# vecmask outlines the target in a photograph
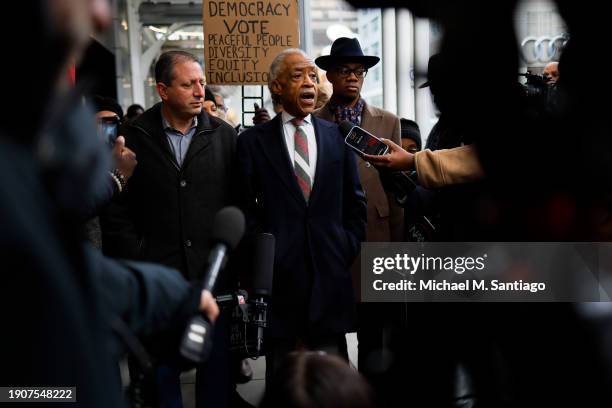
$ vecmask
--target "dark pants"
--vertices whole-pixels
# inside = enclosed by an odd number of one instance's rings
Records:
[[[230,398],[234,389],[231,377],[231,361],[229,347],[229,330],[230,316],[222,312],[215,324],[213,334],[213,347],[207,362],[196,367],[196,378],[195,391],[196,407],[217,407],[224,408],[230,406]],[[155,368],[154,379],[143,379],[141,392],[145,401],[145,406],[165,408],[183,408],[180,378],[183,367],[173,362],[165,362]],[[140,377],[140,369],[130,360],[130,375],[133,381]]]
[[[384,347],[391,357],[389,366],[375,377],[378,407],[424,406],[429,407],[453,407],[476,402],[476,407],[505,407],[504,396],[501,386],[501,374],[503,367],[493,340],[493,320],[483,316],[482,310],[491,309],[490,305],[462,303],[421,303],[393,304],[383,304],[387,318],[384,330]],[[460,365],[466,371],[470,387],[458,387],[458,369]]]
[[[358,347],[358,368],[360,372],[368,381],[375,391],[377,396],[385,393],[384,389],[385,383],[388,383],[388,375],[391,363],[390,359],[394,357],[389,354],[389,348],[388,339],[385,339],[385,328],[388,328],[388,322],[393,319],[388,315],[393,308],[397,308],[396,304],[376,303],[360,303],[357,305],[358,319],[358,327],[357,331]]]

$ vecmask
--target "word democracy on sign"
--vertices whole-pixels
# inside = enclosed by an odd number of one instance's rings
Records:
[[[289,16],[289,11],[292,3],[281,3],[273,4],[269,2],[260,1],[252,3],[229,1],[225,2],[221,1],[215,2],[211,0],[208,4],[208,15],[212,17],[233,17],[264,16]]]

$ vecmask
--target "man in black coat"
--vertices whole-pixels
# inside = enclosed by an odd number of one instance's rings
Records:
[[[210,236],[214,215],[231,201],[233,161],[235,152],[236,134],[233,128],[221,119],[209,115],[203,111],[205,80],[202,68],[195,56],[183,51],[171,51],[161,55],[156,65],[157,90],[162,100],[125,127],[126,145],[137,155],[138,165],[124,192],[110,205],[102,219],[104,253],[118,257],[157,262],[177,268],[188,281],[200,281],[204,273],[211,245]],[[206,402],[216,406],[226,406],[229,393],[229,377],[227,342],[223,328],[215,331],[214,348],[207,370],[198,370],[196,389],[201,404],[200,391],[204,390]],[[167,379],[159,381],[162,400],[180,401],[179,372],[171,368],[167,372]],[[224,281],[216,284],[219,291],[232,285],[231,278],[224,274]],[[225,320],[223,316],[218,323],[223,327]],[[213,395],[222,400],[212,400]]]
[[[231,201],[231,175],[236,139],[236,132],[224,121],[206,114],[202,109],[205,81],[201,66],[195,57],[183,51],[171,51],[160,56],[156,68],[157,86],[161,101],[125,127],[126,146],[137,154],[138,165],[124,193],[110,208],[104,223],[105,252],[114,256],[158,262],[179,269],[188,281],[202,278],[209,250],[209,237],[214,215]]]
[[[366,215],[366,200],[359,181],[354,155],[346,146],[337,125],[313,116],[316,97],[316,66],[301,50],[288,49],[275,58],[270,69],[270,91],[282,100],[284,112],[270,121],[243,132],[238,139],[239,175],[244,184],[242,205],[251,232],[271,232],[276,238],[270,330],[271,340],[266,357],[268,378],[287,353],[298,348],[322,349],[340,354],[346,347],[344,335],[354,327],[354,304],[350,266],[357,255],[365,235]]]

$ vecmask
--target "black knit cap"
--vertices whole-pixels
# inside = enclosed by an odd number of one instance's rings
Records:
[[[213,92],[207,87],[205,87],[205,95],[204,100],[207,101],[212,101],[216,106],[216,101]]]
[[[419,127],[417,123],[409,119],[401,118],[400,121],[400,133],[402,139],[407,138],[415,141],[419,151],[422,147],[422,141]]]

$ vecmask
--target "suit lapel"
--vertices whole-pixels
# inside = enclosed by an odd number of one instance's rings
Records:
[[[360,126],[366,129],[374,129],[378,128],[377,123],[378,118],[382,115],[376,113],[372,111],[369,105],[365,102],[362,114],[361,122]],[[374,136],[380,137],[378,134]]]
[[[381,115],[372,110],[370,106],[365,102],[362,113],[360,127],[367,129],[374,129],[378,128],[378,119]],[[329,102],[317,111],[317,117],[327,120],[335,124],[335,118],[329,109]],[[361,178],[363,178],[368,170],[369,165],[359,155],[355,154],[357,167]],[[319,173],[319,169],[317,164],[317,176]],[[319,159],[317,163],[320,163]]]
[[[330,145],[332,141],[326,131],[326,129],[317,119],[314,115],[311,115],[315,135],[317,143],[317,160],[315,173],[315,177],[313,182],[313,186],[310,198],[311,204],[317,197],[321,188],[321,184],[325,179],[324,171],[326,167],[324,164],[325,160],[328,158],[329,154]]]
[[[378,121],[381,115],[375,113],[366,102],[363,108],[360,126],[365,129],[378,129],[379,125]],[[359,173],[360,179],[364,179],[366,177],[370,164],[364,160],[360,156],[356,154],[356,161]],[[380,137],[380,136],[375,134],[375,136]]]
[[[185,156],[182,167],[184,170],[190,164],[195,156],[196,156],[211,143],[211,133],[216,129],[213,129],[211,124],[210,119],[206,113],[202,112],[198,117],[198,125]]]
[[[263,125],[259,130],[257,137],[260,146],[264,154],[273,167],[285,186],[296,199],[302,204],[307,205],[296,179],[292,162],[291,164],[284,137],[284,132],[281,114],[278,114],[269,124]]]
[[[169,161],[175,170],[180,171],[180,169],[172,152],[170,148],[169,142],[165,133],[161,128],[161,118],[159,127],[152,129],[145,127],[138,123],[131,125],[133,127],[140,130],[140,131],[149,136],[153,143],[157,145],[157,148],[153,149],[154,152],[160,156],[161,160]]]

